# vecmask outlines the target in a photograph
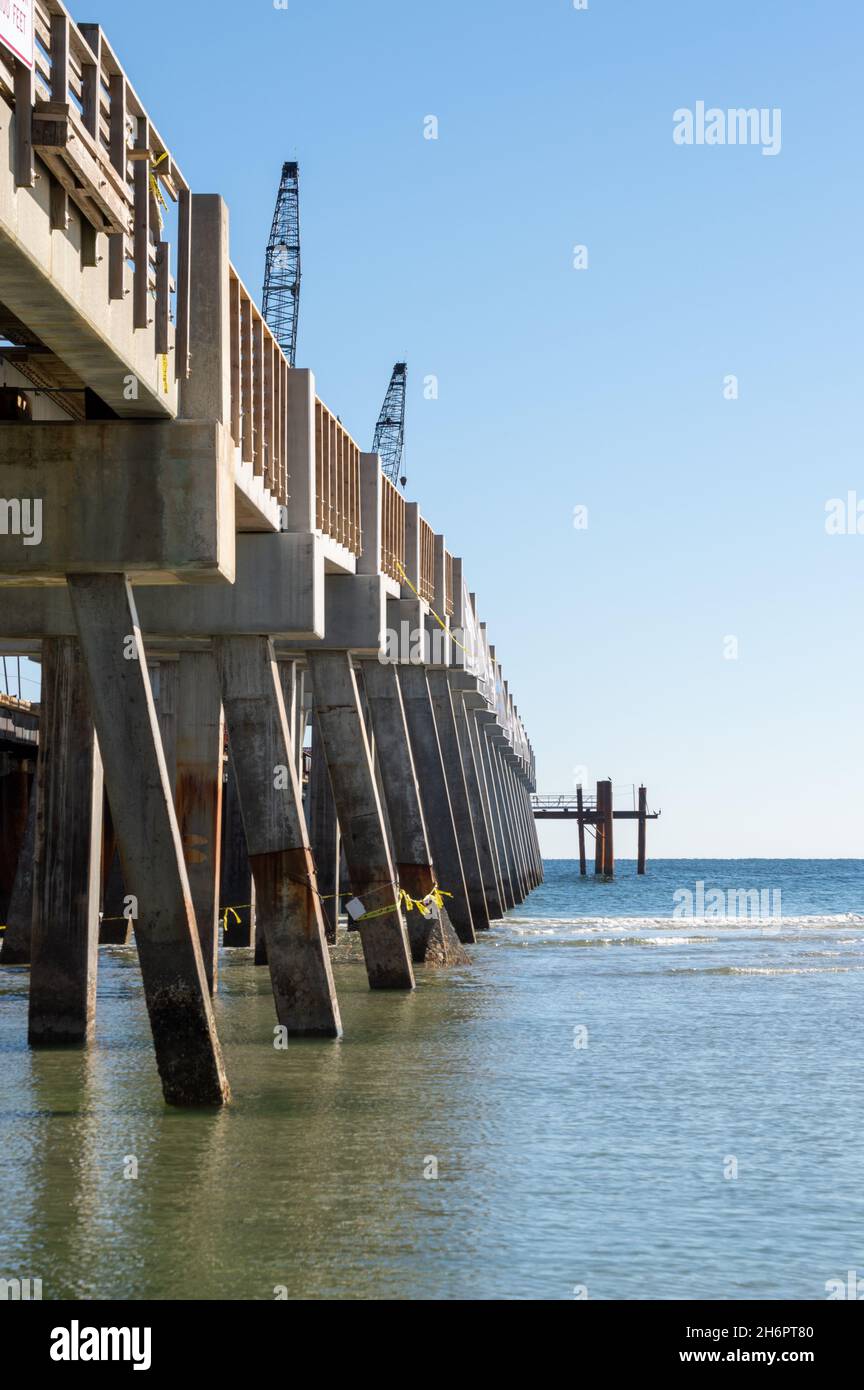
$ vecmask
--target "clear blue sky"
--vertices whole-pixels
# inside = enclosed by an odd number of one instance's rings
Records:
[[[665,815],[648,839],[655,855],[859,856],[862,852],[862,537],[825,535],[825,501],[864,486],[861,440],[862,223],[860,67],[864,22],[858,0],[594,1],[581,13],[567,0],[290,0],[284,12],[268,1],[87,0],[75,18],[102,23],[195,191],[222,193],[231,209],[233,261],[257,289],[282,159],[301,160],[303,269],[299,362],[315,370],[321,395],[367,448],[393,361],[405,356],[411,375],[407,457],[410,494],[464,562],[536,747],[541,791],[570,790],[575,766],[626,784],[642,779]],[[771,159],[754,148],[674,145],[673,112],[703,100],[709,106],[782,108],[782,153]],[[572,854],[571,833],[558,826],[544,838],[548,854]],[[440,377],[440,400],[424,402],[420,381],[429,372]],[[589,270],[572,269],[573,244],[589,247]],[[740,400],[723,400],[726,374],[740,377]],[[440,119],[438,142],[423,139],[424,116]],[[573,530],[575,505],[589,506],[588,530]],[[739,660],[723,660],[725,636],[738,637]]]

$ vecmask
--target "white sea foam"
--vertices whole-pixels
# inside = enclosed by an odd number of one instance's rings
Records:
[[[706,917],[679,919],[664,917],[523,917],[509,916],[501,921],[500,926],[518,933],[547,934],[565,928],[586,931],[626,931],[659,929],[665,932],[675,931],[679,920],[682,930],[690,931],[695,928],[757,929],[775,931],[785,928],[806,929],[815,927],[864,926],[864,915],[851,913],[838,914],[823,914],[766,919],[741,917]],[[855,942],[860,938],[849,938]]]
[[[673,968],[669,973],[677,975],[771,976],[804,976],[818,974],[834,974],[864,972],[864,966],[816,966],[810,967],[788,966],[737,966],[727,965],[706,968],[690,967]]]

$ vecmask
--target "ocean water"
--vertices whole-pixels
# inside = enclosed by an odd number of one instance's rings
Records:
[[[624,860],[613,883],[579,878],[577,864],[553,860],[544,885],[479,943],[465,968],[421,974],[413,995],[369,994],[360,964],[335,967],[346,1036],[338,1043],[298,1042],[277,1053],[269,981],[246,952],[225,953],[217,1016],[235,1101],[221,1113],[172,1112],[162,1105],[134,951],[102,948],[97,1041],[88,1051],[31,1054],[26,1045],[26,971],[0,967],[0,1143],[4,1157],[0,1217],[0,1276],[42,1278],[44,1298],[162,1298],[615,1299],[825,1299],[827,1281],[864,1275],[864,1057],[860,1040],[864,978],[864,861],[653,861],[644,879]],[[699,883],[724,893],[725,916],[673,917],[674,904]],[[779,920],[743,920],[729,889],[782,893]]]

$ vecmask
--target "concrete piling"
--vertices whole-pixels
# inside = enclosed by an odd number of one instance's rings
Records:
[[[497,879],[497,867],[492,846],[492,839],[480,783],[473,745],[469,729],[469,720],[462,695],[458,689],[451,689],[451,703],[461,759],[468,811],[471,820],[487,922],[503,917],[503,908],[500,898]]]
[[[509,791],[500,747],[501,741],[497,726],[489,725],[487,729],[490,765],[496,788],[500,810],[503,840],[508,863],[510,880],[514,902],[514,906],[522,902],[528,894],[523,880],[519,860],[517,853]]]
[[[218,981],[219,925],[219,891],[221,864],[222,762],[224,739],[224,724],[217,668],[211,651],[181,652],[176,668],[177,711],[175,721],[176,773],[175,804],[208,988],[214,994]]]
[[[421,788],[422,805],[434,864],[439,875],[441,887],[453,895],[448,901],[448,914],[462,944],[476,941],[472,911],[466,884],[461,853],[433,707],[425,667],[404,665],[397,668],[413,759]]]
[[[35,782],[36,762],[36,746],[14,753],[4,748],[4,741],[0,731],[0,825],[2,829],[0,836],[0,922],[6,923],[15,879],[26,832],[28,811]],[[10,706],[0,697],[0,722],[9,718]],[[28,711],[28,722],[38,724],[38,719]]]
[[[529,873],[525,845],[519,813],[518,797],[513,772],[500,739],[498,745],[502,780],[504,788],[505,799],[508,807],[510,829],[513,845],[518,877],[520,882],[522,899],[528,896],[532,886]]]
[[[311,844],[316,866],[327,940],[330,944],[336,943],[340,900],[340,871],[341,849],[340,834],[328,769],[321,736],[313,724],[307,817]]]
[[[28,1036],[31,1046],[84,1044],[90,1040],[95,1022],[101,867],[103,788],[102,762],[92,723],[83,661],[76,640],[56,637],[43,643],[40,745],[33,886],[33,907]]]
[[[359,928],[370,987],[377,989],[413,989],[414,980],[409,943],[400,907],[395,876],[355,674],[347,651],[308,651],[308,660],[316,725],[325,755],[353,894],[371,916]]]
[[[223,946],[227,948],[248,948],[255,946],[254,887],[251,873],[233,762],[229,752],[223,763],[223,797],[220,887],[220,928]]]
[[[325,934],[316,874],[304,816],[294,757],[294,743],[289,728],[272,642],[265,637],[226,637],[215,639],[214,646],[251,870],[256,887],[256,919],[265,940],[278,1021],[292,1035],[337,1037],[342,1031]]]
[[[430,849],[396,667],[376,661],[364,661],[362,670],[389,817],[393,853],[399,884],[415,900],[421,901],[431,894],[438,881]],[[414,909],[405,913],[413,963],[449,964],[464,961],[466,957],[451,923],[446,904],[430,914]]]
[[[178,709],[178,664],[176,659],[161,659],[149,666],[155,706],[170,789],[176,805]]]
[[[513,884],[509,854],[504,828],[504,814],[492,759],[493,747],[488,731],[492,717],[491,712],[476,710],[474,715],[477,739],[477,747],[485,772],[488,803],[499,868],[502,904],[506,912],[516,905],[516,892]]]
[[[86,671],[91,710],[99,742],[128,892],[136,899],[135,935],[159,1072],[166,1102],[177,1105],[222,1105],[230,1094],[210,1003],[176,817],[171,795],[136,609],[129,584],[124,575],[69,575],[68,587]]]
[[[501,860],[498,829],[496,825],[497,809],[493,803],[493,795],[489,782],[480,728],[478,724],[476,707],[471,707],[465,702],[465,724],[472,750],[477,781],[490,846],[494,882],[487,889],[487,899],[491,913],[498,917],[503,917],[507,903],[504,885],[504,872]]]
[[[490,921],[465,775],[455,718],[448,674],[445,669],[431,668],[428,672],[428,682],[449,793],[454,823],[458,837],[467,892],[475,931],[489,929]]]
[[[106,791],[103,803],[101,886],[102,890],[99,938],[100,944],[126,946],[132,944],[134,938],[131,918],[125,914],[125,904],[126,894],[116,835],[110,808],[110,800]]]
[[[7,916],[6,931],[3,935],[0,950],[0,962],[5,966],[29,964],[31,956],[34,864],[36,832],[38,782],[35,778],[30,791],[24,837],[20,849]]]

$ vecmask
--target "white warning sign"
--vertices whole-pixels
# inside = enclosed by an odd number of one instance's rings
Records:
[[[32,70],[34,63],[34,37],[33,14],[34,0],[0,0],[0,44]]]

